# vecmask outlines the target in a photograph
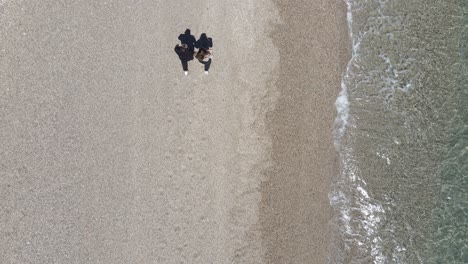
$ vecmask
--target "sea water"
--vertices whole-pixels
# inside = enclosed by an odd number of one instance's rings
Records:
[[[336,227],[338,231],[331,263],[468,263],[468,42],[468,0],[348,0],[348,23],[352,46],[352,55],[342,81],[342,91],[336,102],[338,114],[336,121],[335,142],[341,157],[341,172],[330,195],[330,201],[336,212]]]

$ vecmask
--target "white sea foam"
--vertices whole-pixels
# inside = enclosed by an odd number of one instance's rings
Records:
[[[351,25],[352,25],[352,18],[351,7],[349,1],[346,1],[347,5],[347,18],[350,38],[353,42],[352,57],[348,63],[346,69],[345,74],[342,79],[341,84],[341,90],[335,104],[337,111],[337,116],[335,120],[335,146],[338,150],[345,132],[348,123],[349,115],[349,103],[347,91],[347,87],[346,83],[349,78],[350,68],[354,60],[355,52],[356,48],[354,43]]]
[[[335,146],[339,149],[342,140],[345,132],[348,125],[349,115],[349,110],[350,108],[348,94],[348,84],[351,80],[351,67],[356,65],[355,61],[358,59],[360,46],[362,37],[364,37],[365,33],[359,37],[354,36],[352,28],[353,18],[351,10],[352,9],[351,2],[348,0],[346,1],[347,7],[347,16],[348,28],[349,36],[352,42],[352,54],[351,58],[347,64],[345,72],[341,82],[341,90],[335,102],[335,104],[337,111],[337,116],[335,120]]]
[[[393,97],[397,91],[407,93],[411,91],[413,87],[411,83],[405,83],[401,81],[401,76],[407,73],[407,70],[399,70],[395,67],[393,62],[387,55],[383,54],[379,54],[379,58],[381,58],[384,62],[385,68],[384,73],[380,77],[384,83],[384,85],[379,92],[384,95],[387,103],[391,102]],[[413,59],[409,58],[406,63],[409,64],[413,62]]]
[[[386,261],[381,249],[381,239],[378,235],[379,225],[385,213],[384,208],[373,200],[366,189],[366,183],[359,178],[359,170],[356,166],[352,156],[353,151],[349,147],[344,145],[343,140],[346,131],[350,123],[350,103],[348,95],[348,85],[352,85],[352,67],[356,67],[359,56],[360,46],[362,38],[366,36],[366,32],[356,37],[353,33],[353,26],[352,1],[346,1],[347,7],[347,16],[350,40],[352,40],[352,55],[350,60],[347,65],[341,84],[341,91],[335,103],[337,114],[334,133],[335,145],[340,154],[342,163],[342,174],[335,190],[330,193],[329,198],[331,205],[338,210],[338,221],[340,228],[342,239],[346,248],[353,248],[358,250],[362,253],[368,252],[371,258],[373,263],[383,263]],[[356,213],[361,216],[356,218]]]
[[[349,102],[347,93],[346,86],[342,80],[342,90],[339,95],[337,99],[335,104],[337,109],[337,115],[335,123],[336,123],[335,134],[335,146],[339,149],[340,144],[347,126],[348,125],[349,113]]]

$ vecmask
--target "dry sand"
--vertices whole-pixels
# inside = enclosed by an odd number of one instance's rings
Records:
[[[327,253],[330,212],[327,196],[331,176],[335,173],[336,164],[331,135],[335,112],[333,104],[338,92],[343,62],[342,40],[347,37],[342,1],[228,1],[220,0],[168,1],[11,1],[0,2],[0,263],[324,263]],[[184,76],[173,48],[178,37],[188,27],[196,37],[205,31],[214,41],[214,57],[210,76],[202,75],[202,65],[195,61],[189,62],[190,76]]]

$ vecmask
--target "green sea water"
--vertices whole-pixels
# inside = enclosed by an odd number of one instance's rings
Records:
[[[468,263],[468,22],[468,1],[450,0],[443,1],[401,0],[386,1],[348,0],[348,19],[353,46],[353,55],[343,79],[343,90],[337,101],[338,114],[336,132],[336,144],[342,160],[342,174],[337,178],[335,187],[329,197],[337,213],[336,222],[340,235],[336,242],[337,254],[331,259],[331,263]]]

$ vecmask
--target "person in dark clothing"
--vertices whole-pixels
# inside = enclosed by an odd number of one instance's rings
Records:
[[[204,64],[204,66],[205,74],[209,74],[209,69],[212,61],[213,49],[212,50],[213,45],[212,38],[208,38],[206,34],[207,33],[202,33],[198,41],[196,41],[195,46],[195,56],[198,60],[200,63]]]
[[[202,33],[198,41],[196,41],[195,46],[195,48],[199,49],[203,49],[208,50],[212,48],[213,47],[212,38],[208,38],[206,34],[207,33]]]
[[[195,47],[196,41],[195,37],[192,35],[190,29],[186,29],[185,33],[184,34],[180,34],[178,38],[180,40],[182,44],[186,44],[191,51],[193,52]]]
[[[178,56],[181,61],[183,69],[185,75],[188,75],[188,61],[192,60],[194,59],[194,55],[193,50],[190,50],[189,46],[186,44],[182,44],[181,46],[178,44],[177,44],[174,49]]]

